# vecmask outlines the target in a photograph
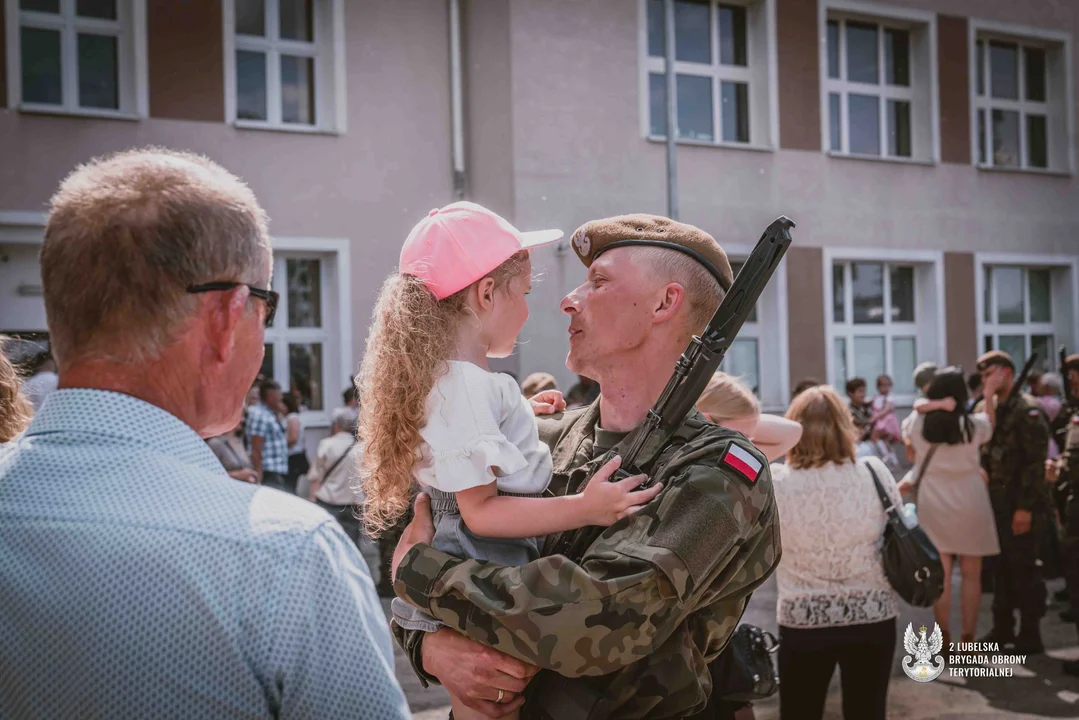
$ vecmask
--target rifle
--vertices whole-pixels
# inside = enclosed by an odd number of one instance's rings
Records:
[[[717,370],[737,334],[759,300],[760,296],[792,241],[789,230],[796,225],[788,218],[782,215],[767,227],[702,334],[694,337],[675,365],[674,372],[656,403],[648,412],[644,421],[620,444],[627,448],[622,454],[622,465],[609,481],[615,481],[639,474],[649,474],[653,464],[695,406],[707,384]],[[584,552],[603,528],[580,529],[568,552],[561,553],[574,559]],[[646,488],[655,481],[650,476],[639,487]],[[613,450],[602,461],[610,459]]]

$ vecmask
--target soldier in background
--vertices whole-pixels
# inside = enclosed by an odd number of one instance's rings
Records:
[[[1066,583],[1065,588],[1056,593],[1055,600],[1068,603],[1072,588],[1075,588],[1079,600],[1079,579],[1070,579],[1068,568],[1072,562],[1068,557],[1069,552],[1079,552],[1079,524],[1069,527],[1070,511],[1079,512],[1079,507],[1070,508],[1071,497],[1079,486],[1079,478],[1075,477],[1079,469],[1079,451],[1073,451],[1070,459],[1063,456],[1070,440],[1069,429],[1073,420],[1079,412],[1079,353],[1066,357],[1060,369],[1064,385],[1064,403],[1056,417],[1050,424],[1051,436],[1062,450],[1062,455],[1058,462],[1047,462],[1047,468],[1054,473],[1051,481],[1055,483],[1052,493],[1055,505],[1064,530],[1064,537],[1061,542],[1062,572]],[[1079,617],[1071,604],[1059,613],[1064,622],[1076,622]],[[1077,550],[1068,550],[1069,545]]]
[[[1049,428],[1042,409],[1015,384],[1015,366],[1009,355],[1001,351],[992,351],[979,358],[977,368],[982,377],[985,397],[982,404],[994,425],[993,437],[983,450],[983,464],[989,476],[989,488],[1001,549],[997,564],[993,605],[993,628],[982,641],[1015,645],[1015,652],[1029,655],[1043,652],[1039,622],[1045,611],[1046,589],[1040,558],[1051,500],[1044,480]],[[1015,633],[1014,610],[1020,612],[1020,631]],[[1018,394],[1005,411],[1005,402],[1013,392]]]

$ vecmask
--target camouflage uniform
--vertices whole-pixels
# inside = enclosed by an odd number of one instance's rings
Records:
[[[723,649],[744,611],[750,595],[774,570],[780,558],[779,522],[767,460],[740,434],[712,425],[694,412],[680,428],[674,444],[659,457],[652,477],[666,484],[661,494],[640,512],[611,526],[594,541],[577,563],[562,554],[581,530],[547,537],[543,558],[518,568],[455,558],[422,544],[411,549],[398,570],[394,588],[400,596],[472,638],[543,669],[531,683],[522,718],[680,718],[703,709],[712,690],[708,665]],[[553,449],[554,473],[550,488],[555,495],[579,491],[595,466],[594,433],[599,413],[597,404],[540,422],[541,438]],[[724,462],[730,447],[737,445],[762,464],[754,481]],[[393,627],[421,679],[435,680],[423,672],[420,653],[422,634]]]
[[[1073,613],[1079,619],[1079,593],[1071,590],[1079,588],[1079,412],[1074,412],[1068,419],[1067,431],[1062,439],[1063,453],[1058,461],[1059,471],[1057,487],[1062,488],[1067,500],[1062,517],[1064,524],[1064,533],[1061,543],[1061,550],[1063,558],[1063,571],[1069,591],[1069,599]],[[1075,667],[1079,671],[1079,663]]]
[[[983,447],[983,464],[989,476],[989,489],[1001,550],[997,563],[993,606],[994,628],[998,641],[1010,641],[1014,636],[1013,610],[1019,609],[1021,618],[1021,639],[1040,646],[1039,622],[1045,610],[1046,590],[1039,558],[1042,551],[1050,503],[1044,468],[1049,429],[1043,411],[1033,398],[1021,394],[1007,415],[997,417],[993,438]],[[1021,535],[1014,535],[1011,529],[1014,512],[1021,509],[1032,512],[1032,530]]]

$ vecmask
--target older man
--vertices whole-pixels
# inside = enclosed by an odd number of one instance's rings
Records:
[[[53,199],[41,255],[45,305],[60,381],[24,435],[0,454],[0,717],[409,717],[402,693],[394,678],[391,641],[365,564],[335,521],[315,506],[281,492],[231,480],[202,439],[236,427],[245,395],[262,362],[264,329],[273,318],[277,297],[269,288],[272,260],[264,214],[249,189],[218,166],[197,156],[153,150],[124,153],[90,163],[68,176]]]
[[[394,629],[422,679],[439,681],[478,711],[495,718],[519,706],[536,667],[543,668],[530,686],[521,717],[566,720],[615,717],[681,718],[703,709],[713,688],[708,665],[727,643],[753,590],[774,570],[780,555],[778,518],[766,459],[743,436],[710,424],[694,412],[677,432],[677,442],[660,456],[651,474],[665,485],[663,492],[638,514],[612,525],[579,556],[568,557],[579,532],[548,537],[542,558],[519,568],[452,557],[430,548],[430,518],[424,498],[396,553],[395,591],[449,626],[431,634]],[[551,447],[555,470],[550,489],[559,494],[579,492],[599,457],[620,444],[656,401],[689,339],[703,328],[733,281],[728,259],[713,238],[697,228],[654,216],[632,215],[591,222],[577,231],[571,244],[589,270],[585,283],[563,299],[562,310],[570,317],[568,369],[598,380],[602,393],[595,404],[541,424],[541,436]]]

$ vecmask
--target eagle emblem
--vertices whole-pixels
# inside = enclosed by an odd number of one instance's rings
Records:
[[[912,623],[908,623],[903,639],[904,649],[908,654],[904,657],[902,665],[905,673],[912,679],[918,682],[929,682],[936,679],[943,671],[945,664],[943,657],[939,654],[943,646],[943,637],[939,626],[935,622],[933,632],[926,638],[927,629],[924,625],[920,627],[918,635],[914,632]]]
[[[582,230],[574,234],[571,242],[577,253],[583,258],[587,258],[590,253],[591,247],[591,242],[589,237]]]

